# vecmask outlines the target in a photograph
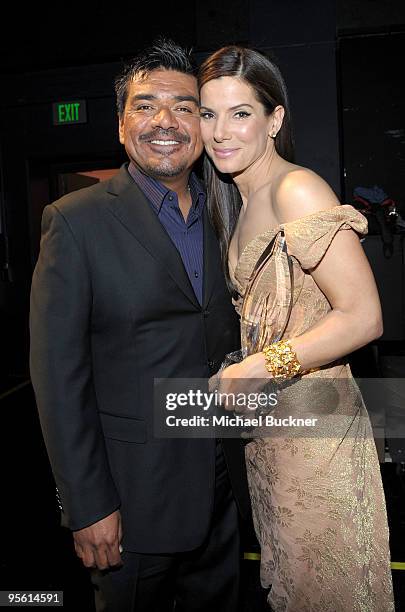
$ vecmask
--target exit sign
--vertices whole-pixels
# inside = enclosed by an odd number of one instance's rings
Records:
[[[76,100],[74,101],[70,101],[58,102],[53,104],[53,125],[69,125],[83,123],[87,123],[86,100]]]

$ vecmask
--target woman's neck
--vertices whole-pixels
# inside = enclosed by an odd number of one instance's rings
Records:
[[[258,191],[267,184],[271,183],[274,177],[277,175],[279,166],[282,159],[278,154],[274,146],[265,150],[265,153],[242,172],[233,174],[233,179],[241,195],[244,209],[246,207],[253,194]]]

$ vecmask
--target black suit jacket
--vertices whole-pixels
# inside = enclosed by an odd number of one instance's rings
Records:
[[[218,369],[225,354],[238,346],[239,327],[221,271],[219,249],[206,212],[204,216],[204,271],[203,306],[198,303],[179,254],[145,197],[129,175],[125,165],[113,179],[67,195],[44,209],[40,255],[33,276],[31,296],[31,372],[43,433],[60,497],[62,509],[62,524],[76,530],[96,522],[119,507],[123,518],[124,548],[139,552],[173,552],[192,549],[201,544],[208,531],[212,512],[214,487],[215,441],[211,439],[154,439],[152,430],[153,378],[207,378]],[[247,515],[249,506],[242,444],[236,440],[224,440],[225,453],[235,493],[242,513]]]

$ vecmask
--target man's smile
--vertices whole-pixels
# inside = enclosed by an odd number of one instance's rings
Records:
[[[175,140],[153,140],[148,142],[150,142],[150,144],[154,144],[163,146],[178,145],[180,144],[180,142]]]

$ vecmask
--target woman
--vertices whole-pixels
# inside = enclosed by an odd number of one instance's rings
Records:
[[[366,219],[349,205],[340,206],[331,188],[316,173],[292,163],[292,143],[287,92],[280,72],[262,53],[230,45],[209,56],[200,69],[202,135],[209,160],[205,161],[210,214],[219,237],[229,284],[240,297],[234,302],[241,315],[241,335],[245,359],[226,368],[220,376],[220,392],[242,392],[247,379],[285,382],[276,413],[316,414],[321,417],[317,435],[294,433],[293,428],[277,434],[270,428],[256,428],[253,439],[245,448],[255,528],[261,547],[261,577],[263,586],[272,586],[268,600],[273,611],[362,611],[385,612],[394,610],[386,511],[377,455],[368,416],[345,356],[381,335],[382,327],[380,305],[374,279],[357,235],[366,234]]]

